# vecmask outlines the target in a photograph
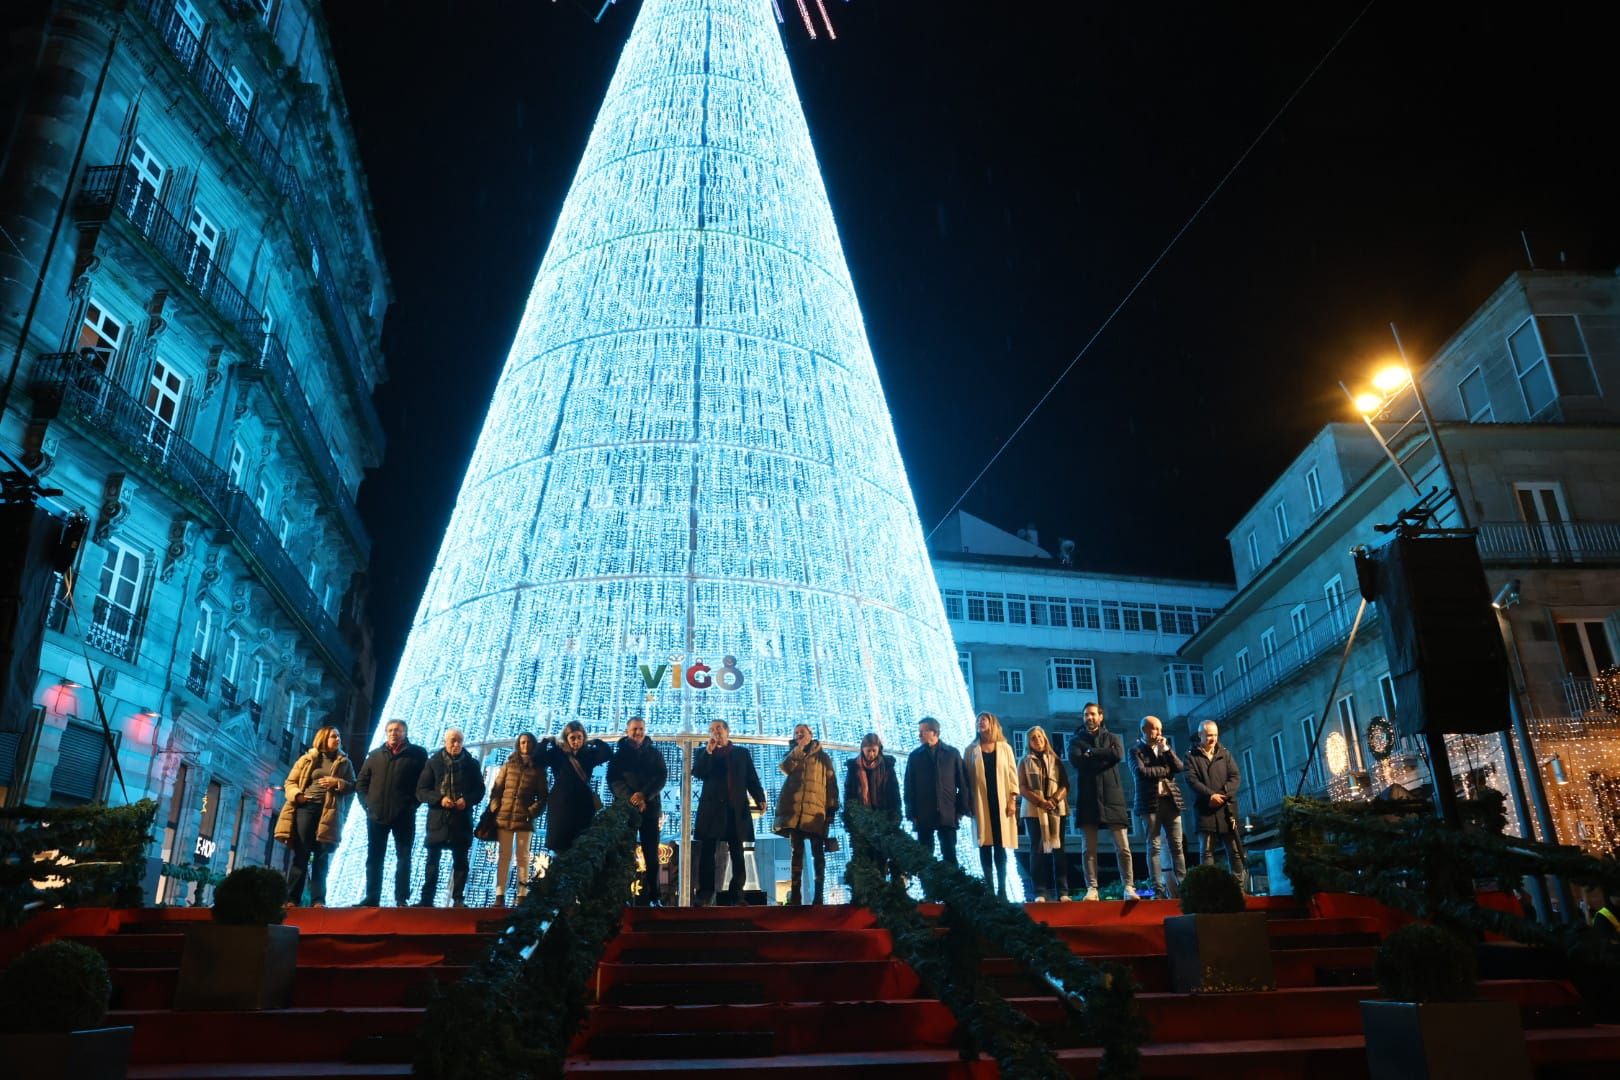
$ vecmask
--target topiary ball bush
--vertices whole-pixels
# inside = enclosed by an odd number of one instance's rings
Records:
[[[228,925],[269,925],[284,922],[287,897],[286,878],[277,870],[262,866],[249,866],[232,871],[215,889],[212,916],[215,922]]]
[[[1477,996],[1475,952],[1472,947],[1454,932],[1425,923],[1412,923],[1391,933],[1379,949],[1375,962],[1375,978],[1382,996],[1391,1000],[1417,1003],[1470,1001]]]
[[[1245,901],[1240,885],[1228,870],[1212,864],[1202,864],[1188,870],[1180,885],[1180,897],[1181,909],[1184,914],[1225,914],[1238,913],[1245,910]]]
[[[0,976],[0,1031],[11,1033],[64,1032],[102,1027],[112,990],[107,964],[99,952],[85,945],[66,941],[55,941],[31,948],[18,956]]]

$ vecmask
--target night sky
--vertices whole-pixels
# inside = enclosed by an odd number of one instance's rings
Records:
[[[1612,270],[1620,260],[1613,39],[1583,5],[1398,4],[1384,0],[1370,12],[963,506],[1009,530],[1034,523],[1046,548],[1070,536],[1086,569],[1231,580],[1225,533],[1322,423],[1346,417],[1336,380],[1353,378],[1392,348],[1387,323],[1397,321],[1413,357],[1427,356],[1525,257],[1519,229],[1527,229],[1537,263]],[[1363,3],[1276,4],[970,3],[965,0],[828,0],[840,39],[811,41],[796,22],[784,28],[788,49],[925,529],[930,529],[1356,14]],[[597,25],[594,0],[451,0],[434,4],[330,3],[327,12],[397,296],[383,337],[391,378],[378,393],[389,453],[363,486],[359,505],[375,537],[371,597],[382,688],[389,682],[530,287],[637,5],[623,0]]]

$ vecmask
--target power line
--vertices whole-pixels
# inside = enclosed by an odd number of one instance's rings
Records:
[[[1178,229],[1067,365],[971,481],[925,538],[929,540],[957,509],[1112,323],[1184,235],[1300,95],[1376,2],[1369,1],[1350,22],[1219,180],[1182,226]]]

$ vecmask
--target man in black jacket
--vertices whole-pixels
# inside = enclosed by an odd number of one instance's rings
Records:
[[[919,723],[920,746],[909,754],[905,783],[905,802],[907,816],[915,827],[919,841],[932,853],[935,834],[939,836],[941,860],[957,864],[957,832],[959,819],[968,814],[968,790],[962,757],[958,751],[940,740],[940,723],[932,717],[925,717]]]
[[[1205,721],[1200,727],[1201,743],[1188,754],[1186,774],[1194,795],[1202,846],[1202,863],[1214,864],[1216,842],[1222,843],[1226,849],[1231,872],[1246,889],[1246,869],[1237,822],[1236,796],[1240,788],[1241,778],[1236,762],[1224,746],[1219,743],[1219,727],[1214,721]]]
[[[640,811],[639,840],[644,862],[641,893],[636,898],[636,906],[652,906],[658,904],[658,854],[660,834],[661,793],[667,779],[667,767],[662,754],[647,734],[643,717],[633,716],[628,720],[625,736],[618,741],[607,769],[607,781],[616,801],[628,800]]]
[[[452,856],[451,902],[453,907],[464,907],[464,892],[469,870],[469,852],[473,838],[473,814],[486,789],[481,768],[475,756],[464,749],[464,736],[459,728],[450,728],[444,735],[444,748],[429,757],[420,774],[416,788],[416,799],[429,806],[426,825],[426,870],[418,906],[434,907],[443,849],[449,848]]]
[[[408,742],[406,722],[395,718],[385,725],[385,743],[368,754],[356,780],[355,789],[367,816],[367,851],[365,897],[361,906],[379,906],[383,871],[389,837],[393,838],[395,849],[395,903],[403,908],[409,904],[412,853],[418,806],[416,786],[426,760],[425,748]]]

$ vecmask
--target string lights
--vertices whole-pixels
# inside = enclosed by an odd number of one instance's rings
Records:
[[[855,744],[870,730],[899,750],[914,745],[919,718],[937,717],[956,746],[971,738],[972,714],[889,414],[770,0],[645,0],[614,75],[528,301],[381,716],[408,720],[411,739],[437,751],[446,728],[462,727],[470,745],[556,731],[576,718],[594,735],[614,736],[632,713],[644,716],[652,733],[700,730],[721,718],[737,733],[785,736],[805,722],[825,741]],[[355,807],[332,873],[333,902],[354,902],[361,894],[366,832]],[[489,897],[491,867],[475,859],[468,901]],[[672,769],[664,807],[679,814],[679,775]]]

